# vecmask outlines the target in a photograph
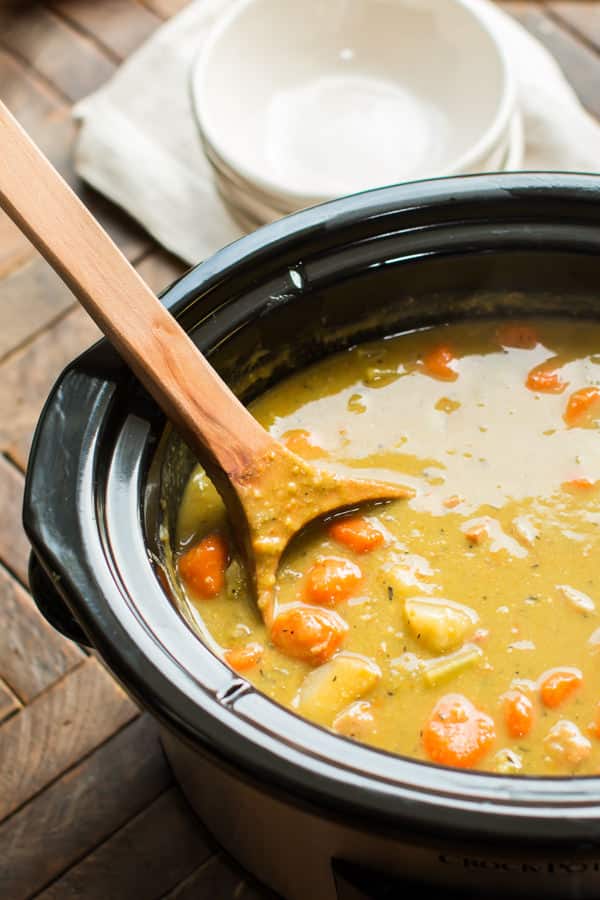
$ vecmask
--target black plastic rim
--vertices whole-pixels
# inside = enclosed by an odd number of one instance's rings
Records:
[[[556,842],[573,846],[600,839],[600,778],[515,778],[446,769],[394,756],[340,738],[303,720],[261,696],[203,647],[164,598],[145,551],[141,511],[146,472],[164,420],[104,342],[70,365],[54,387],[40,419],[29,463],[23,519],[37,557],[88,637],[124,685],[170,729],[216,759],[266,787],[325,809],[367,818],[388,828],[409,826],[418,833],[467,835],[474,840]],[[480,249],[477,236],[484,235],[490,246],[566,247],[587,254],[600,252],[600,177],[581,175],[525,173],[430,181],[372,191],[326,204],[277,222],[233,244],[182,277],[162,299],[186,328],[198,327],[193,337],[205,353],[220,341],[219,310],[202,307],[212,288],[231,282],[249,287],[283,265],[302,263],[317,248],[321,256],[352,241],[357,246],[374,235],[406,233],[406,257]]]

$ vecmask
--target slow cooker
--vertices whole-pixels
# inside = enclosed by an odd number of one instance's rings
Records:
[[[25,527],[32,543],[31,584],[37,603],[50,622],[76,642],[93,646],[129,693],[159,720],[168,757],[188,799],[221,844],[255,875],[288,900],[386,898],[435,885],[437,897],[597,898],[600,894],[600,778],[515,777],[448,769],[381,752],[321,729],[272,702],[227,667],[198,638],[192,617],[164,577],[177,504],[194,459],[108,344],[102,341],[68,367],[55,385],[40,418],[29,463],[24,508]],[[243,401],[248,400],[291,370],[360,340],[466,317],[535,314],[600,317],[600,177],[578,175],[522,173],[429,181],[367,192],[304,211],[254,232],[187,273],[162,295],[164,303]]]

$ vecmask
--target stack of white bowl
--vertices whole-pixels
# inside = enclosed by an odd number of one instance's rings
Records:
[[[246,231],[302,208],[339,196],[383,185],[429,177],[517,169],[522,161],[523,141],[513,76],[500,43],[487,25],[482,0],[253,0],[236,0],[211,32],[192,73],[192,100],[203,144],[220,196]]]

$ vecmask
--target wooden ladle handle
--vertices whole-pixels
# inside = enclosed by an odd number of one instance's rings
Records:
[[[247,470],[253,459],[272,444],[272,439],[256,422],[225,384],[54,168],[29,138],[0,101],[0,204],[55,269],[194,450],[199,451],[203,459],[235,479],[236,473]]]

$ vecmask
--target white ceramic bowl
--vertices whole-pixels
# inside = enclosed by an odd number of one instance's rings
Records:
[[[257,190],[250,183],[242,181],[239,177],[221,165],[220,161],[211,158],[215,184],[220,195],[233,217],[246,232],[252,231],[264,224],[274,221],[291,212],[297,211],[300,207],[284,208],[274,203],[271,199]],[[511,120],[507,136],[490,157],[482,162],[479,172],[516,171],[522,166],[524,147],[524,137],[521,116],[517,110]]]
[[[283,205],[292,209],[370,187],[411,179],[469,171],[491,156],[506,137],[515,101],[514,81],[500,46],[476,12],[478,4],[465,0],[238,0],[213,30],[193,72],[193,100],[203,140],[226,166],[266,195],[280,197]]]

